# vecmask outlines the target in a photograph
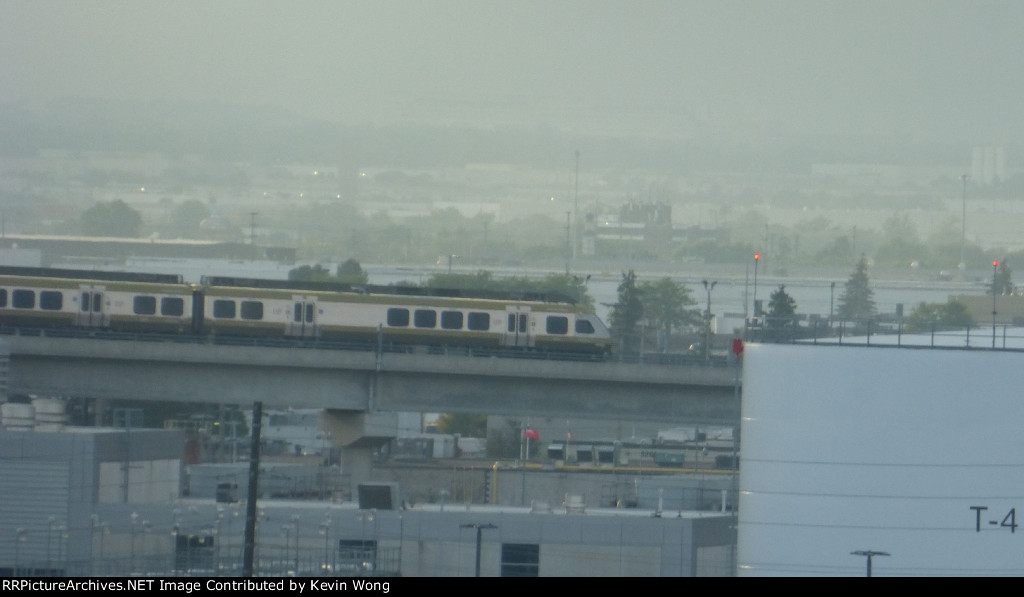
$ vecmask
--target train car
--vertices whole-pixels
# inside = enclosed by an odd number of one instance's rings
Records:
[[[392,344],[502,347],[603,354],[610,350],[610,334],[600,319],[569,304],[516,299],[498,300],[493,293],[479,293],[483,298],[460,291],[361,286],[357,287],[327,284],[209,278],[204,280],[204,312],[203,329],[213,333],[243,335],[270,335],[363,341],[384,341]]]
[[[209,277],[196,286],[184,283],[181,276],[40,268],[0,267],[0,327],[92,328],[125,331],[187,333],[203,335],[309,338],[411,345],[533,349],[602,355],[610,352],[610,334],[599,318],[571,304],[533,295],[523,296],[470,291],[345,285],[326,283],[260,280]]]
[[[82,328],[170,332],[192,331],[194,290],[178,276],[168,275],[17,267],[0,267],[0,325],[9,327]]]

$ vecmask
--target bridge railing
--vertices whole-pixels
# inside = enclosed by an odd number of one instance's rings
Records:
[[[312,338],[295,338],[279,336],[253,336],[214,334],[208,335],[120,331],[97,329],[22,327],[0,326],[0,335],[10,335],[59,338],[75,338],[143,342],[160,342],[262,347],[360,351],[386,354],[409,353],[442,356],[472,356],[557,361],[618,362],[655,365],[704,367],[727,367],[732,365],[731,355],[716,351],[706,354],[702,351],[689,351],[680,353],[658,352],[602,354],[595,353],[438,345],[412,345],[386,342],[358,341]]]
[[[790,318],[776,319],[758,318],[753,326],[748,323],[745,333],[747,341],[765,343],[879,346],[918,348],[942,348],[1024,350],[1024,327],[1005,324],[988,325],[982,324],[960,326],[942,325],[937,322],[909,324],[905,320],[890,318],[820,320],[801,325]]]

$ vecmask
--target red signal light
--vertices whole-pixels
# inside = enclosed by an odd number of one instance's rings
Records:
[[[758,261],[760,259],[760,255],[759,253],[755,253],[754,258],[755,261]]]
[[[997,267],[999,262],[997,261],[999,260],[994,260],[993,263],[993,267]]]

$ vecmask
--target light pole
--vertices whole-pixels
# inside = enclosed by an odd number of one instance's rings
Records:
[[[27,532],[24,528],[19,527],[15,531],[14,544],[14,576],[19,576],[20,560],[20,543],[26,540]]]
[[[256,217],[259,212],[252,211],[254,212],[249,212],[250,218],[250,245],[255,247],[255,231]]]
[[[711,293],[718,281],[714,281],[702,280],[702,283],[706,291],[707,297],[707,307],[705,315],[706,322],[705,329],[705,342],[704,351],[706,360],[710,360],[711,322]]]
[[[966,221],[966,188],[968,177],[966,173],[961,175],[962,187],[962,229],[960,253],[959,269],[961,277],[963,276],[965,269],[965,243]]]
[[[754,257],[754,271],[753,294],[753,298],[752,302],[753,306],[752,312],[755,319],[758,315],[757,304],[757,278],[758,266],[760,258],[760,254],[755,252]]]
[[[299,573],[300,556],[299,553],[299,540],[300,536],[299,531],[299,515],[295,514],[290,517],[289,523],[295,535],[295,548],[294,571],[297,576]]]
[[[992,348],[996,349],[996,317],[997,313],[996,300],[998,290],[997,287],[997,276],[998,260],[993,260],[993,276],[992,291],[993,297],[992,320]]]
[[[872,577],[872,558],[875,556],[889,556],[890,554],[882,551],[866,550],[851,551],[851,555],[863,556],[867,558],[866,567],[866,577]]]
[[[324,562],[321,568],[321,573],[325,575],[330,575],[335,569],[332,563],[332,559],[330,556],[330,536],[331,516],[328,511],[320,525],[320,532],[324,537]]]
[[[377,551],[376,542],[377,536],[375,532],[371,551],[366,538],[366,522],[373,522],[376,530],[375,513],[375,509],[371,509],[367,511],[361,510],[357,515],[357,519],[361,521],[362,525],[361,536],[361,547],[363,560],[361,574],[372,573],[376,570],[377,558]]]
[[[834,281],[830,283],[830,308],[829,325],[829,329],[831,329],[833,325],[834,303],[834,295],[836,283]]]
[[[52,567],[51,546],[51,537],[57,526],[55,516],[50,516],[48,520],[48,524],[46,544],[46,554],[47,566],[48,568]]]
[[[130,516],[131,530],[131,538],[130,547],[131,551],[130,556],[130,572],[134,574],[135,570],[136,542],[136,531],[139,520],[139,514],[133,511]]]
[[[577,148],[575,151],[575,170],[574,193],[573,229],[572,238],[572,246],[571,257],[577,258],[577,247],[579,243],[578,234],[579,236],[579,225],[580,219],[579,214],[578,191],[580,152]]]
[[[490,523],[483,524],[477,523],[461,524],[459,528],[472,528],[476,529],[476,547],[475,570],[475,576],[480,578],[481,543],[482,537],[482,530],[487,529],[494,529],[499,528],[495,525]]]

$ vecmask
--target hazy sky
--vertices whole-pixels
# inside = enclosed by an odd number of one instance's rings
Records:
[[[755,142],[782,134],[858,134],[985,143],[1009,143],[1024,130],[1019,114],[1024,94],[1024,5],[1020,0],[443,0],[346,1],[180,0],[165,3],[118,0],[1,0],[0,15],[0,100],[35,100],[65,95],[108,98],[210,100],[281,106],[302,115],[347,122],[434,121],[501,125],[511,122],[596,132],[610,128],[692,137],[710,135]]]

